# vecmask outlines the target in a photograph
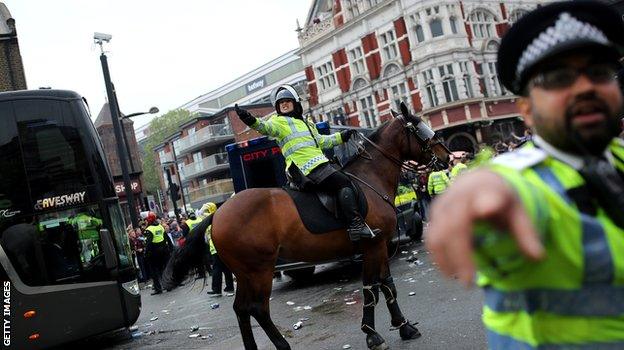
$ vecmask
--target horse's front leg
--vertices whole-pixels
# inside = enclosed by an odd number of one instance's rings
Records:
[[[399,307],[397,299],[397,291],[388,267],[386,276],[381,278],[381,282],[380,287],[385,297],[387,306],[391,316],[391,322],[392,326],[398,328],[400,335],[403,340],[415,339],[420,337],[421,335],[418,329],[405,318]]]
[[[366,342],[369,349],[374,350],[380,350],[389,349],[383,338],[375,329],[375,307],[379,299],[379,290],[380,286],[379,279],[380,267],[383,263],[383,258],[376,252],[364,252],[363,279],[363,314],[361,326],[362,331],[367,334]]]

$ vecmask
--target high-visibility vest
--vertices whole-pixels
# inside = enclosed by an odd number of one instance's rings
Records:
[[[430,173],[428,181],[428,190],[429,194],[434,195],[440,194],[444,192],[448,186],[449,180],[445,172],[446,171],[435,171]]]
[[[202,220],[198,218],[194,219],[188,219],[187,218],[186,223],[189,228],[189,230],[192,230],[194,226],[195,226],[201,222]]]
[[[451,169],[450,176],[451,179],[454,179],[459,175],[467,170],[468,168],[465,164],[461,163],[458,163]]]
[[[86,239],[99,240],[99,229],[102,225],[102,220],[91,216],[85,213],[79,213],[73,218],[69,220],[70,224],[76,228],[79,234],[80,239],[84,240]]]
[[[159,224],[155,225],[146,226],[148,227],[145,229],[152,233],[152,243],[160,243],[164,241],[165,237],[165,231],[163,227]]]
[[[311,122],[285,116],[273,115],[266,121],[259,118],[256,121],[251,127],[259,132],[276,140],[286,161],[286,169],[288,169],[293,162],[299,168],[304,175],[308,175],[318,165],[329,162],[323,153],[321,149],[331,149],[335,146],[343,143],[340,133],[336,133],[329,135],[323,135],[319,134],[315,124]]]
[[[528,261],[519,251],[511,235],[481,223],[475,231],[475,256],[479,270],[478,284],[484,288],[485,298],[483,317],[491,349],[531,349],[535,348],[562,349],[624,349],[624,229],[615,225],[589,191],[586,199],[570,197],[570,193],[580,194],[587,184],[577,170],[529,143],[517,150],[495,158],[488,168],[503,177],[518,196],[541,238],[546,252],[544,260],[536,262]],[[609,148],[617,169],[624,173],[624,140],[613,140]]]
[[[211,225],[207,228],[206,233],[206,237],[208,241],[210,252],[211,255],[217,254],[217,251],[211,238]]]

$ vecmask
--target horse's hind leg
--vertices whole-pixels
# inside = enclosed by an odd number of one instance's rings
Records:
[[[399,307],[397,299],[397,291],[393,279],[390,274],[388,265],[386,262],[386,269],[387,274],[381,278],[381,283],[380,287],[385,297],[387,306],[391,316],[391,323],[393,327],[398,327],[400,335],[403,340],[420,338],[421,334],[416,327],[407,320],[402,313]]]
[[[249,295],[246,291],[248,290],[245,285],[246,283],[240,279],[238,281],[238,286],[233,307],[236,314],[244,346],[246,350],[257,350],[257,346],[254,338],[250,321],[251,299]]]
[[[248,309],[247,320],[249,320],[249,315],[253,316],[275,346],[279,350],[291,350],[290,346],[274,324],[270,317],[269,304],[269,300],[272,284],[273,269],[271,268],[266,271],[254,273],[254,278],[246,280],[242,286],[240,279],[237,289],[237,297],[239,291],[248,296]],[[242,327],[240,332],[243,332]]]

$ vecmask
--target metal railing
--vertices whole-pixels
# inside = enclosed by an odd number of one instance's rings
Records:
[[[194,133],[179,139],[176,144],[176,154],[180,155],[192,148],[196,148],[213,140],[221,138],[234,137],[233,131],[229,125],[225,124],[213,124],[215,125],[210,125],[198,130]]]
[[[164,156],[162,157],[159,156],[160,163],[163,164],[168,162],[172,162],[173,160],[173,156],[171,152],[167,153],[164,153]]]
[[[198,175],[202,173],[206,173],[211,171],[215,168],[221,165],[228,165],[228,160],[227,153],[217,153],[202,159],[201,161],[192,163],[185,165],[182,174],[185,179],[191,178]]]
[[[230,193],[234,192],[233,182],[232,179],[223,179],[221,180],[217,180],[209,183],[196,189],[189,191],[189,197],[192,202],[199,201],[208,198],[216,196]]]

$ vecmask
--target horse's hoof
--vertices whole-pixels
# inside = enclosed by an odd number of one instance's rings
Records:
[[[366,341],[367,345],[370,350],[385,350],[389,348],[385,341],[379,334],[375,333],[376,334],[371,334],[367,335]]]
[[[404,340],[416,339],[420,337],[422,335],[416,327],[412,324],[408,322],[399,328],[399,331],[401,339]]]

